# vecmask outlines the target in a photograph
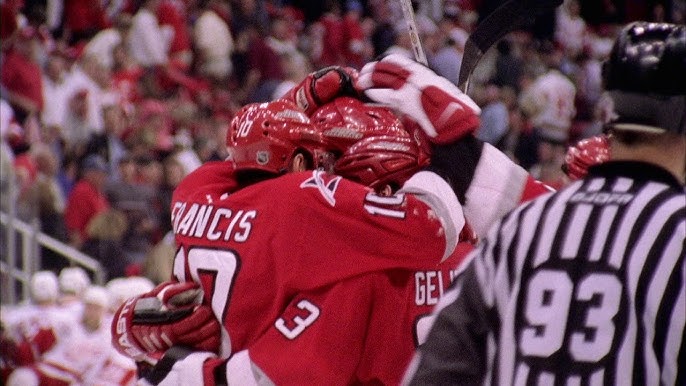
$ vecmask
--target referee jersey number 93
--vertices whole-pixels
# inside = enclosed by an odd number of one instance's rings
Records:
[[[686,314],[686,193],[676,181],[651,181],[614,175],[614,170],[574,183],[556,193],[543,196],[516,209],[498,222],[474,253],[467,269],[459,276],[453,289],[437,307],[438,314],[427,340],[409,373],[414,376],[412,385],[438,381],[512,385],[686,385],[686,350],[683,343]]]

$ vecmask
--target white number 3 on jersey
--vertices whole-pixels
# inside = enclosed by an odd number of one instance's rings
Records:
[[[282,317],[276,320],[275,326],[284,336],[290,340],[294,339],[299,335],[319,317],[320,309],[310,302],[304,299],[297,302],[297,308],[307,312],[307,316],[303,316],[297,315],[288,321]]]

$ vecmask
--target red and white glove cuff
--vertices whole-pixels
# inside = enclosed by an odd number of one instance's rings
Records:
[[[132,309],[139,298],[131,298],[124,303],[115,314],[113,319],[112,332],[113,345],[120,353],[137,361],[140,361],[145,359],[147,353],[132,334],[132,320],[133,314]]]

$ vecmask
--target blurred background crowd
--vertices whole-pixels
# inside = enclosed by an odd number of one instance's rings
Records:
[[[174,251],[169,208],[172,191],[182,178],[204,162],[226,158],[225,134],[232,116],[243,104],[277,99],[313,70],[330,65],[357,67],[389,51],[412,57],[411,45],[399,0],[280,0],[0,0],[0,58],[0,180],[2,212],[12,207],[21,220],[39,219],[41,231],[92,256],[103,264],[107,279],[143,274],[156,283],[169,278]],[[621,24],[635,20],[686,22],[686,0],[565,0],[563,6],[543,17],[530,29],[510,34],[483,58],[473,77],[469,93],[482,108],[482,124],[476,135],[495,145],[544,182],[556,188],[566,183],[560,168],[566,144],[601,132],[600,118],[605,111],[601,88],[601,65]],[[503,1],[499,0],[413,0],[421,39],[432,70],[456,83],[466,39],[477,24]],[[59,272],[69,261],[46,249],[40,250],[40,268]],[[10,181],[17,186],[7,198]]]

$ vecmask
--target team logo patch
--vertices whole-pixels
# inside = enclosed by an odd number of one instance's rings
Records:
[[[320,170],[316,170],[311,177],[304,181],[300,186],[302,188],[316,188],[324,198],[331,206],[335,206],[336,201],[335,197],[335,193],[342,178],[340,176],[336,176],[327,181],[326,182],[326,177],[332,177]]]
[[[256,162],[260,165],[265,165],[268,163],[270,159],[270,155],[268,151],[258,151],[256,154]]]

